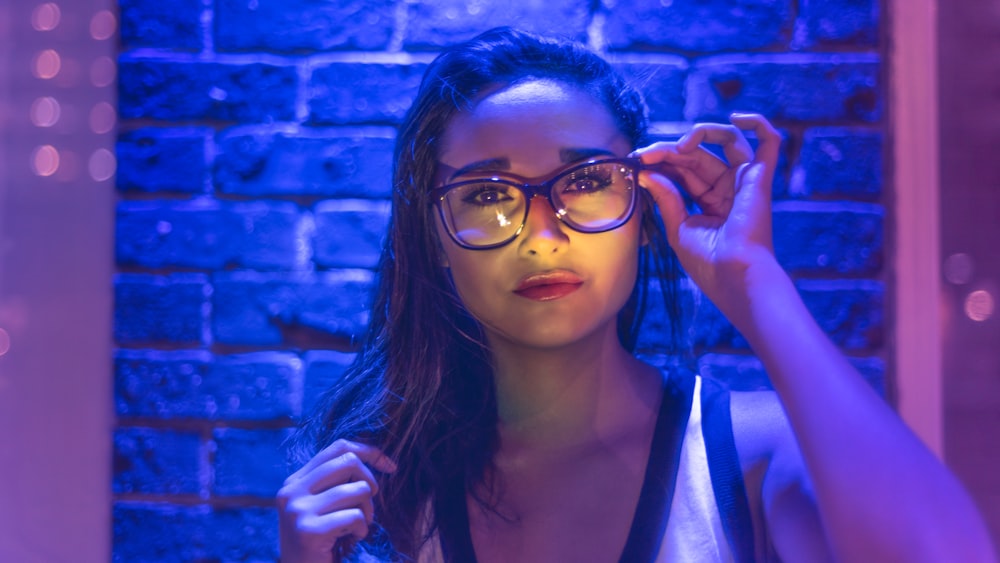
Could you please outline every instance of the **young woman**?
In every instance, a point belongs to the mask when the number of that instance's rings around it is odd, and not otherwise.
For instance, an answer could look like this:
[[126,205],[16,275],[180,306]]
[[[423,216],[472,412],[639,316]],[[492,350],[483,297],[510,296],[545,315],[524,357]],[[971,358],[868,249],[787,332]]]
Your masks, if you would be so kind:
[[[990,561],[993,557],[984,525],[962,487],[857,374],[812,319],[772,253],[770,193],[781,138],[763,117],[734,113],[729,124],[699,124],[675,143],[646,144],[645,108],[640,97],[600,58],[579,46],[499,28],[447,50],[430,66],[396,143],[392,214],[367,339],[349,371],[325,396],[321,413],[306,421],[302,437],[308,459],[278,493],[283,563],[360,559],[472,562],[635,561]],[[658,285],[673,304],[677,259],[694,282],[744,335],[767,369],[777,393],[730,393],[712,381],[676,370],[664,373],[633,356],[648,288]],[[702,144],[720,144],[726,159],[715,158]],[[690,215],[681,191],[685,191],[701,211]],[[759,144],[754,152],[742,132],[753,131]]]

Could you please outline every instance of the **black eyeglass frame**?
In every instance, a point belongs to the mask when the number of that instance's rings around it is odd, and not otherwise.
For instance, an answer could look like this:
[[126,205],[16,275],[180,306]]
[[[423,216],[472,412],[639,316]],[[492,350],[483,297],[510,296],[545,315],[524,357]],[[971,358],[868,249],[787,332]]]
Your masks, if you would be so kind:
[[[533,184],[515,175],[498,175],[459,181],[429,190],[430,203],[436,207],[442,222],[451,239],[461,247],[472,250],[487,250],[500,247],[510,243],[518,237],[524,229],[530,209],[531,202],[535,196],[544,196],[556,212],[555,217],[572,230],[583,233],[598,233],[610,231],[619,228],[630,220],[635,211],[639,193],[638,174],[644,167],[639,158],[597,158],[569,165],[557,171],[545,181]],[[445,215],[443,204],[447,192],[463,186],[480,183],[486,181],[495,182],[520,190],[525,197],[525,207],[520,224],[511,236],[499,242],[487,245],[471,245],[459,239],[451,227]],[[630,167],[634,184],[627,210],[621,218],[607,226],[588,228],[576,225],[563,214],[560,214],[552,196],[552,187],[561,179],[581,169],[600,164],[622,164]]]

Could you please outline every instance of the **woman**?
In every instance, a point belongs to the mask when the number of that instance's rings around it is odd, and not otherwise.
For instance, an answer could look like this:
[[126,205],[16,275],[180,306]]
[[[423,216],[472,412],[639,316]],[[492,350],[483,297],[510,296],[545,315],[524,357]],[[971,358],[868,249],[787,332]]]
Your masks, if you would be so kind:
[[[355,557],[423,561],[717,561],[735,560],[960,561],[993,560],[986,531],[967,494],[858,375],[811,319],[788,277],[776,263],[771,245],[770,192],[781,138],[760,115],[732,115],[732,124],[699,124],[677,142],[647,145],[643,100],[603,60],[579,46],[499,28],[447,50],[430,66],[396,142],[393,209],[368,336],[352,368],[325,396],[322,410],[303,427],[308,460],[279,491],[282,561],[329,561]],[[777,393],[732,393],[701,377],[655,369],[632,356],[651,279],[675,305],[676,262],[744,335],[767,369]],[[721,145],[725,161],[704,150],[702,143]],[[690,215],[681,190],[696,202],[701,213]],[[754,131],[760,144],[753,152],[742,131]]]

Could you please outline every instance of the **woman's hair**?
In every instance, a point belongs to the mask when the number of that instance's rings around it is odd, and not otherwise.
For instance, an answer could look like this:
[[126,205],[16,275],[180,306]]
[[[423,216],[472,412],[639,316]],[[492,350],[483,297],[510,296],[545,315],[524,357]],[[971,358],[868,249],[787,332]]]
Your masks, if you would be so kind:
[[[392,204],[389,228],[377,269],[378,277],[367,333],[354,362],[322,397],[313,415],[305,419],[298,436],[299,454],[303,459],[340,438],[373,444],[399,463],[397,472],[379,477],[380,493],[375,497],[377,524],[363,545],[366,551],[393,559],[413,557],[439,524],[428,503],[461,483],[486,507],[492,507],[492,460],[497,447],[497,413],[491,359],[480,325],[465,310],[441,261],[441,251],[428,192],[433,186],[441,140],[452,117],[468,108],[488,89],[534,79],[556,80],[590,93],[610,111],[617,126],[635,148],[647,140],[647,111],[643,99],[605,60],[577,43],[538,36],[506,28],[497,28],[444,50],[427,69],[414,102],[403,121],[395,144]],[[677,319],[677,265],[650,197],[643,190],[642,226],[646,243],[642,248],[635,287],[618,320],[618,335],[626,350],[635,349],[649,286],[659,284],[670,320]],[[669,346],[676,348],[679,332],[673,327]]]

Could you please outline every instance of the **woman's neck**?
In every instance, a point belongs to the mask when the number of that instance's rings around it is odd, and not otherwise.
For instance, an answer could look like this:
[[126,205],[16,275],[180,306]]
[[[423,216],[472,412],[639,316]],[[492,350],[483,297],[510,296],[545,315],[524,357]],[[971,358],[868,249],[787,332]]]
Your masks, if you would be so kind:
[[537,449],[553,450],[585,446],[596,441],[613,440],[632,425],[646,420],[659,404],[660,372],[635,358],[621,346],[614,322],[584,339],[562,347],[541,349],[524,346],[500,337],[490,338],[496,371],[495,376],[502,448],[506,450]]

